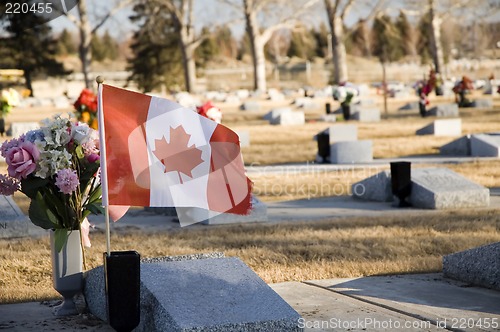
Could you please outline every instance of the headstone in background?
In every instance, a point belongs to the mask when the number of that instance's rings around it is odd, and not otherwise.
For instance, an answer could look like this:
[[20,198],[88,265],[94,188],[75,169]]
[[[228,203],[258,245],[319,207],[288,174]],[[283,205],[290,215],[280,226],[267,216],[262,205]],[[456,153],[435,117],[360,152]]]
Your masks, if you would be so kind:
[[424,135],[445,136],[460,136],[462,132],[462,124],[461,119],[443,119],[441,120],[435,120],[430,124],[416,131],[416,135]]
[[381,117],[379,108],[375,108],[373,107],[371,108],[355,106],[351,111],[351,119],[353,120],[357,120],[361,122],[380,122]]
[[428,116],[447,117],[459,117],[459,109],[457,104],[455,103],[449,103],[447,104],[439,104],[429,109],[428,113],[427,114]]
[[301,125],[305,124],[305,116],[304,112],[294,111],[296,112],[289,112],[281,113],[278,117],[271,120],[270,123],[273,125],[291,126],[292,125]]
[[384,171],[379,173],[358,182],[354,183],[351,187],[351,192],[354,197],[366,200],[372,201],[389,202],[393,201],[393,197],[391,188],[390,171]]
[[417,101],[413,102],[410,102],[406,104],[398,109],[400,111],[406,111],[419,110],[419,102]]
[[466,135],[440,147],[440,155],[459,156],[471,156],[471,135]]
[[272,120],[277,118],[280,114],[290,112],[292,112],[292,109],[289,107],[279,107],[281,108],[277,108],[271,109],[271,111],[264,115],[263,118],[265,120],[272,121]]
[[471,155],[477,157],[500,157],[500,135],[490,134],[476,134],[471,136],[470,142],[471,150]]
[[249,90],[245,89],[240,89],[235,91],[237,97],[241,99],[245,99],[249,98],[250,94]]
[[472,107],[479,108],[493,108],[493,101],[492,99],[488,99],[482,98],[484,99],[476,99],[472,101]]
[[365,162],[370,162],[373,160],[372,141],[370,140],[365,140],[361,141],[343,141],[335,143],[330,146],[330,162],[333,164],[347,164]]
[[235,131],[239,137],[240,143],[240,147],[249,147],[250,145],[250,133],[247,131],[242,130],[239,130]]
[[489,189],[473,182],[447,168],[419,168],[412,170],[412,191],[409,201],[415,207],[430,209],[446,209],[476,207],[489,207],[490,197]]
[[11,196],[6,196],[0,195],[0,238],[10,238],[23,237],[28,236],[28,232],[29,220],[27,216],[25,216],[14,201]]
[[31,130],[35,130],[40,128],[40,124],[37,122],[13,122],[7,134],[12,137],[16,138],[25,133]]
[[245,101],[240,107],[241,110],[248,111],[260,111],[261,109],[260,103],[256,101]]

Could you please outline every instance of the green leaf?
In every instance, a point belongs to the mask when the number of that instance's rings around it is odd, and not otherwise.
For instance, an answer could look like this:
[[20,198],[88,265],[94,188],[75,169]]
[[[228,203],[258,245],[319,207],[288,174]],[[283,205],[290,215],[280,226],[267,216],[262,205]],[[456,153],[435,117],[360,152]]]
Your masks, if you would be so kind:
[[44,201],[42,196],[39,192],[35,198],[31,201],[28,212],[30,220],[36,225],[44,229],[60,228],[57,222],[53,217],[51,218],[47,213],[47,208]]
[[101,205],[95,204],[89,204],[86,206],[86,210],[90,211],[92,213],[97,215],[100,214],[104,214],[104,209]]
[[91,194],[89,198],[89,203],[94,203],[100,199],[102,195],[102,187],[99,185],[98,187],[94,189],[94,190]]
[[65,244],[66,244],[68,236],[68,230],[66,229],[56,229],[55,232],[55,246],[56,252],[60,252]]
[[21,181],[21,188],[23,193],[31,199],[34,199],[37,195],[41,189],[45,188],[49,183],[49,179],[44,179],[36,177],[30,176],[29,178],[22,180]]
[[75,150],[76,154],[78,158],[79,159],[83,159],[85,157],[83,149],[84,148],[80,145],[78,145]]

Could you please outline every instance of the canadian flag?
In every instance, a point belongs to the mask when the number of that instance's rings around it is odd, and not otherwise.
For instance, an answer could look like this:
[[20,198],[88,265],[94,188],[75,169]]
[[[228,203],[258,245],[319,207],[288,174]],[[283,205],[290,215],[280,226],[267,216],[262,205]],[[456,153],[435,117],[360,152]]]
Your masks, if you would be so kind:
[[103,206],[110,206],[110,214],[114,214],[115,221],[124,214],[128,206],[172,207],[181,208],[178,212],[181,225],[197,222],[221,213],[247,214],[251,207],[251,181],[246,177],[237,134],[225,127],[169,100],[137,93],[107,85],[100,84],[101,140],[105,142],[105,156],[101,155],[102,160],[101,165],[106,165],[106,174],[103,178]]

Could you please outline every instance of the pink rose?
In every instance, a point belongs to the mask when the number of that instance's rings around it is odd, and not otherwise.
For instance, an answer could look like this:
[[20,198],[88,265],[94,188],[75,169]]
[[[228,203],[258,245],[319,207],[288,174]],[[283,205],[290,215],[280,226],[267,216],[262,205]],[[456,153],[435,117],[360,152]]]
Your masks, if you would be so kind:
[[25,179],[28,175],[34,172],[36,168],[36,162],[38,161],[40,154],[38,150],[34,144],[28,141],[25,141],[18,146],[12,148],[7,151],[6,156],[6,162],[8,166],[8,172],[10,176],[19,180],[23,177]]

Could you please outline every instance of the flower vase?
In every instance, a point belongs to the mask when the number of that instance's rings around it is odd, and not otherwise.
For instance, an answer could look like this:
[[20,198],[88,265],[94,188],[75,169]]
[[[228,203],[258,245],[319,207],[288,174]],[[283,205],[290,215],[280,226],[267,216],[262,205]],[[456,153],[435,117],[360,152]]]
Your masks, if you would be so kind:
[[51,231],[50,236],[51,250],[53,286],[56,291],[63,296],[64,299],[62,304],[55,308],[55,316],[64,316],[75,315],[79,313],[73,298],[77,294],[82,292],[83,286],[83,257],[80,234],[79,230],[68,231],[68,236],[67,241],[60,252],[57,252],[55,246],[55,232]]

